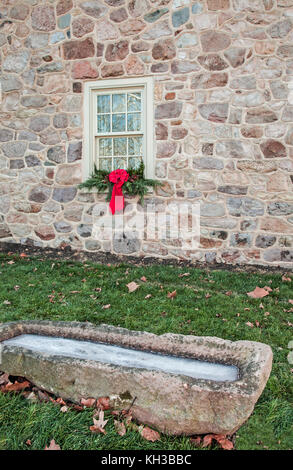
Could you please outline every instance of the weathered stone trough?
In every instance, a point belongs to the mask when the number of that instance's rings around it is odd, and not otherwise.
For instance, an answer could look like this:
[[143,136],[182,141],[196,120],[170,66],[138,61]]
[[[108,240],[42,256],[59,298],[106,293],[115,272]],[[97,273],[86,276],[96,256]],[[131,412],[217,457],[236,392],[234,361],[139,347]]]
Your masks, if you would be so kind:
[[24,376],[38,386],[59,396],[79,402],[81,398],[109,396],[111,405],[116,409],[128,408],[132,403],[132,413],[137,420],[170,434],[203,434],[207,433],[232,434],[248,419],[269,378],[272,362],[272,352],[270,347],[262,343],[246,341],[231,342],[214,337],[202,337],[167,334],[159,336],[145,332],[132,331],[107,325],[94,326],[90,323],[33,321],[29,322],[7,323],[0,326],[0,370],[10,374]]

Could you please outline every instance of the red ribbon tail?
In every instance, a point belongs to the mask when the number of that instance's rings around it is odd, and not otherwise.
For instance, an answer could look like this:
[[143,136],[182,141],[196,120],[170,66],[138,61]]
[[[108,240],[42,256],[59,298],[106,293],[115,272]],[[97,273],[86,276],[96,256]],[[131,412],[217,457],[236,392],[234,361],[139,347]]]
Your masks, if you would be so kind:
[[124,198],[121,186],[119,183],[115,183],[112,192],[111,200],[109,206],[112,213],[113,215],[117,211],[123,210],[124,208]]

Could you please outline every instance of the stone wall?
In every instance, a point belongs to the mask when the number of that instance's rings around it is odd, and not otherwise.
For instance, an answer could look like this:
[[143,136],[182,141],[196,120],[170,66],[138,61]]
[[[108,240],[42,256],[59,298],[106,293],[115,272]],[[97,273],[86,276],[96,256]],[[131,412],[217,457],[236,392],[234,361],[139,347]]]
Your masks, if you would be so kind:
[[[68,245],[76,249],[113,251],[130,254],[188,258],[197,260],[293,266],[293,80],[293,0],[58,0],[0,0],[0,34],[2,98],[1,105],[0,148],[0,240],[55,247]],[[163,186],[148,198],[155,205],[172,201],[200,201],[202,218],[201,244],[198,250],[184,251],[165,242],[129,242],[124,238],[117,242],[95,240],[92,236],[92,220],[93,206],[102,197],[78,191],[76,186],[81,180],[83,125],[82,107],[84,81],[102,78],[145,76],[155,77],[156,160],[155,167],[156,178],[163,181]]]

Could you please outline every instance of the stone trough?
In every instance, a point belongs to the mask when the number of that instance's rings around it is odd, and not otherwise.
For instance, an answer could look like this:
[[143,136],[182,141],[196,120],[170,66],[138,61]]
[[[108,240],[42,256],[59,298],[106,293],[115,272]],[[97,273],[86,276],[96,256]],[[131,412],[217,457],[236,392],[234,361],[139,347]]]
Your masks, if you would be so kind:
[[246,341],[233,342],[213,337],[184,336],[170,333],[159,336],[145,332],[132,331],[107,325],[94,326],[88,323],[36,321],[1,324],[0,329],[0,370],[10,374],[23,376],[40,387],[62,397],[77,402],[82,398],[108,396],[113,409],[125,409],[132,405],[132,415],[140,422],[152,426],[165,433],[177,435],[184,434],[188,435],[209,433],[232,434],[248,419],[269,378],[272,362],[272,352],[270,347],[262,343]]

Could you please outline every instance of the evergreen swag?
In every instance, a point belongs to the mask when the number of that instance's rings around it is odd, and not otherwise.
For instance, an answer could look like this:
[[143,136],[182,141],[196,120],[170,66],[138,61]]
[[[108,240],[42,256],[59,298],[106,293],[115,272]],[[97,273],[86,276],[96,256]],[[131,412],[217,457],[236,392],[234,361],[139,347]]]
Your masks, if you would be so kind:
[[[144,164],[142,161],[138,169],[129,168],[126,170],[129,175],[128,181],[123,184],[123,194],[130,196],[139,196],[139,201],[142,205],[144,201],[144,197],[147,193],[149,186],[154,188],[161,185],[162,183],[156,180],[150,179],[146,179],[144,176]],[[109,173],[104,170],[98,170],[95,165],[95,169],[91,176],[84,182],[79,185],[79,188],[93,189],[94,187],[99,193],[103,193],[107,192],[106,201],[110,202],[114,183],[109,181]]]

